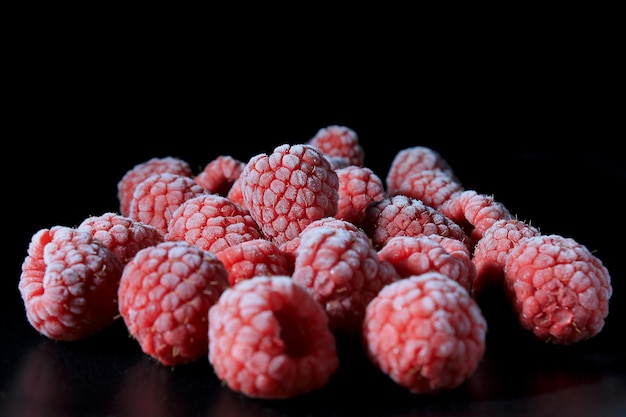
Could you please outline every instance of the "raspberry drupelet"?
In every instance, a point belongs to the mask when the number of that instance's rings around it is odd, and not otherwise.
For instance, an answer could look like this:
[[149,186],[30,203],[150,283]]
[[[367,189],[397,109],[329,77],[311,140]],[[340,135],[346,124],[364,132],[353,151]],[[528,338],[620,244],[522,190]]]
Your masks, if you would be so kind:
[[217,376],[231,389],[252,398],[271,399],[283,399],[295,397],[324,387],[339,367],[339,359],[335,338],[328,326],[328,318],[323,308],[306,289],[295,282],[288,276],[259,276],[239,282],[236,286],[227,288],[216,303],[209,309],[209,360]]
[[349,338],[359,334],[366,305],[384,286],[399,278],[392,264],[379,258],[366,235],[359,231],[352,231],[335,227],[320,226],[306,229],[299,237],[300,241],[295,253],[295,261],[292,279],[307,289],[324,308],[329,317],[329,326],[336,335]]
[[430,394],[452,389],[461,386],[478,368],[486,349],[487,322],[474,299],[458,282],[438,272],[433,271],[399,280],[383,288],[367,307],[363,325],[363,339],[367,354],[373,363],[396,383],[414,394]]
[[304,144],[290,145],[286,144],[276,147],[270,155],[260,154],[251,158],[241,174],[241,188],[245,206],[259,225],[265,237],[278,245],[297,237],[308,224],[315,220],[336,214],[338,206],[338,177],[321,151],[313,146]]
[[209,193],[206,190],[196,183],[192,177],[184,176],[169,173],[153,174],[144,180],[136,186],[130,205],[130,212],[129,217],[152,226],[156,228],[165,235],[168,230],[168,226],[174,212],[182,203],[191,198]]
[[370,203],[379,201],[386,197],[383,181],[369,168],[351,165],[346,167],[335,170],[339,180],[338,195],[338,209],[335,218],[342,219],[351,222],[357,225],[361,222],[365,215],[365,210]]
[[193,173],[192,169],[186,161],[176,157],[170,156],[165,157],[155,157],[134,166],[126,172],[117,185],[118,193],[118,198],[120,205],[120,213],[124,216],[130,216],[130,206],[134,191],[136,186],[151,175],[161,173],[167,172],[178,175],[192,177]]
[[162,233],[154,227],[134,219],[111,212],[108,212],[101,215],[88,217],[81,222],[77,228],[88,231],[95,238],[99,240],[108,248],[116,254],[122,261],[124,265],[135,255],[137,251],[145,247],[152,246],[164,241],[164,237]]
[[187,199],[173,212],[165,236],[165,240],[184,240],[201,248],[216,253],[227,248],[249,240],[263,238],[259,226],[246,209],[226,198],[215,194],[205,194]]
[[346,126],[338,125],[331,125],[320,129],[311,139],[309,139],[306,143],[315,147],[322,151],[334,168],[338,168],[351,165],[360,166],[364,166],[365,156],[364,148],[360,145],[358,134],[352,129]]
[[119,298],[119,311],[130,333],[138,342],[143,352],[168,366],[192,362],[206,356],[208,349],[208,311],[228,285],[228,273],[224,266],[215,255],[196,246],[183,241],[166,241],[151,247],[143,248],[124,267],[118,290]]
[[505,265],[505,290],[523,328],[529,330],[538,340],[561,345],[567,345],[588,339],[598,334],[602,329],[609,310],[609,300],[612,294],[611,278],[608,271],[601,261],[591,253],[587,247],[573,239],[557,235],[540,235],[524,238],[509,252]]
[[223,196],[227,196],[234,183],[239,177],[245,166],[245,163],[234,158],[228,155],[221,155],[208,163],[200,173],[194,177],[195,181],[210,193],[217,194]]
[[366,209],[364,218],[360,225],[367,235],[371,238],[373,246],[378,250],[384,246],[391,237],[398,236],[408,236],[413,237],[426,236],[434,234],[456,239],[464,243],[470,251],[473,246],[472,240],[468,237],[462,227],[438,210],[425,204],[420,200],[402,195],[388,196],[381,201],[372,203]]
[[28,249],[28,254],[23,262],[19,284],[19,288],[24,304],[28,321],[35,329],[48,338],[64,341],[75,341],[96,333],[113,323],[118,314],[117,291],[123,268],[122,260],[87,231],[61,226],[54,226],[49,229],[41,229],[32,236]]
[[447,161],[442,157],[440,153],[428,147],[422,146],[413,146],[399,151],[392,161],[386,178],[387,194],[392,195],[401,194],[400,190],[407,179],[411,176],[425,170],[440,170],[445,172],[456,180],[453,169]]

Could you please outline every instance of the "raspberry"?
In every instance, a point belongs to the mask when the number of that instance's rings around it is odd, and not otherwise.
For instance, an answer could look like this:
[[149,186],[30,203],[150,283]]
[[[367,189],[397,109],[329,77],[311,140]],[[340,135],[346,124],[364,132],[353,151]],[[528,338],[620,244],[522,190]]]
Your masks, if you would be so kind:
[[[431,271],[437,271],[451,278],[461,284],[467,291],[471,292],[476,269],[471,259],[469,250],[458,240],[435,235],[419,237],[398,236],[390,238],[384,246],[378,251],[380,258],[391,263],[402,278]],[[456,244],[456,250],[452,253],[441,243],[434,239],[436,237],[449,241],[448,246]]]
[[482,237],[484,233],[494,222],[504,219],[513,219],[514,217],[502,203],[495,201],[493,197],[481,194],[473,190],[465,190],[454,194],[439,207],[439,210],[453,221],[461,226],[475,243]]
[[260,275],[270,276],[275,275],[290,275],[291,271],[285,257],[278,246],[269,240],[261,239],[252,239],[216,252],[217,257],[220,259],[229,273],[229,282],[232,287],[240,281]]
[[209,162],[202,171],[193,180],[210,193],[217,194],[223,196],[227,196],[234,183],[239,177],[245,166],[245,163],[227,155],[221,155]]
[[248,211],[225,197],[214,194],[206,194],[190,198],[182,203],[172,214],[164,240],[184,240],[201,248],[216,253],[226,248],[249,240],[262,238],[261,232],[257,223],[250,215]]
[[92,216],[85,219],[79,224],[78,229],[88,231],[95,238],[99,240],[111,251],[121,258],[124,265],[135,255],[137,251],[145,247],[152,246],[163,241],[164,237],[162,233],[154,227],[116,213],[108,212],[98,216]]
[[509,252],[505,265],[505,289],[508,296],[523,328],[531,331],[538,340],[562,345],[566,345],[588,339],[599,333],[603,327],[608,310],[612,289],[609,272],[599,259],[592,254],[584,245],[572,239],[557,235],[538,235],[523,239]]
[[370,203],[379,201],[386,197],[382,180],[369,168],[353,165],[335,170],[339,180],[338,195],[338,208],[335,217],[341,219],[351,222],[355,224],[359,224],[365,215],[365,210]]
[[244,209],[248,209],[245,204],[241,188],[241,176],[236,180],[235,180],[231,187],[226,196],[228,199],[244,208]]
[[337,168],[350,165],[363,166],[365,157],[365,152],[359,142],[358,134],[347,126],[331,125],[320,129],[306,144],[311,145],[322,151],[325,155],[333,164],[333,168]]
[[421,200],[426,204],[437,209],[454,194],[463,190],[461,183],[452,175],[448,172],[437,169],[426,169],[410,175],[396,188],[395,193],[404,195]]
[[299,244],[295,252],[295,264],[292,279],[306,288],[325,309],[329,317],[329,326],[335,334],[349,337],[359,334],[366,305],[385,285],[399,278],[394,268],[389,262],[381,260],[364,233],[347,230],[336,227],[319,226],[302,231]]
[[209,310],[209,360],[217,376],[233,390],[252,398],[273,399],[290,398],[319,389],[326,385],[339,366],[339,359],[334,336],[328,326],[328,319],[323,309],[304,288],[297,284],[288,276],[257,276],[227,289]]
[[398,236],[408,236],[412,237],[427,236],[432,234],[444,236],[460,240],[471,250],[473,243],[460,226],[438,210],[425,204],[420,200],[402,195],[395,195],[371,204],[366,208],[364,219],[361,223],[362,228],[371,239],[374,247],[378,250],[384,246],[391,237]]
[[523,221],[516,219],[503,219],[495,222],[488,228],[485,231],[481,239],[479,239],[475,246],[472,261],[476,267],[476,274],[473,286],[473,295],[476,297],[484,293],[490,288],[501,288],[504,281],[504,268],[508,255],[512,248],[518,244],[520,240],[527,237],[536,236],[540,234],[538,229]]
[[130,213],[129,217],[152,226],[156,228],[165,235],[167,233],[168,225],[174,211],[185,201],[191,198],[208,193],[190,177],[167,173],[163,173],[150,176],[136,186],[130,205]]
[[266,238],[279,245],[296,237],[310,222],[328,216],[333,216],[337,213],[338,201],[338,177],[321,151],[307,144],[291,145],[286,144],[276,147],[270,155],[260,154],[251,158],[241,175],[241,187],[245,206],[259,225]]
[[49,229],[41,229],[33,235],[28,250],[28,254],[23,262],[19,285],[19,289],[24,303],[28,321],[38,331],[49,338],[64,341],[75,341],[95,333],[112,324],[118,313],[117,302],[117,290],[123,267],[121,259],[87,231],[61,226],[54,226]]
[[393,159],[386,178],[387,191],[389,195],[401,194],[400,190],[404,182],[412,175],[420,172],[424,170],[432,170],[437,169],[445,172],[455,179],[453,170],[449,163],[436,151],[430,148],[423,146],[414,146],[399,151]]
[[486,347],[486,336],[487,322],[476,302],[460,284],[443,274],[433,271],[399,280],[384,287],[367,307],[363,324],[363,339],[367,354],[374,364],[396,383],[415,394],[429,394],[455,388],[462,384],[474,373],[483,357]]
[[218,299],[228,284],[228,273],[224,266],[214,254],[183,241],[168,241],[140,250],[124,267],[119,287],[119,311],[130,333],[140,344],[142,351],[154,358],[164,365],[172,366],[195,361],[208,353],[208,310]]
[[125,173],[121,180],[117,183],[118,195],[118,199],[120,203],[120,213],[125,216],[130,216],[130,206],[134,191],[137,185],[150,176],[154,174],[168,172],[174,174],[192,177],[192,170],[187,162],[178,158],[169,156],[161,158],[153,158],[136,165]]

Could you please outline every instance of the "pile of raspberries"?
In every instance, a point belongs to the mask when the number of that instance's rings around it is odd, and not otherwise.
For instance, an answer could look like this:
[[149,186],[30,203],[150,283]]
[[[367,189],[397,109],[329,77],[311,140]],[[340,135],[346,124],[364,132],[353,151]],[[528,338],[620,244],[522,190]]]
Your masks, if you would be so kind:
[[569,345],[596,336],[603,328],[612,291],[609,272],[585,246],[569,237],[543,234],[532,225],[519,219],[494,198],[463,187],[450,166],[434,149],[418,146],[402,149],[393,159],[385,181],[364,165],[365,153],[356,133],[346,126],[334,125],[322,128],[306,143],[284,144],[244,162],[224,154],[209,162],[197,176],[185,161],[174,157],[153,158],[131,168],[118,183],[119,210],[87,218],[75,227],[56,225],[34,233],[22,266],[19,287],[29,324],[47,338],[70,342],[88,337],[121,319],[144,353],[168,367],[208,358],[216,376],[231,389],[252,398],[285,399],[325,387],[341,364],[337,344],[341,338],[357,338],[372,364],[401,387],[418,395],[460,387],[478,368],[485,352],[487,323],[477,299],[488,288],[499,287],[524,328],[542,342]]

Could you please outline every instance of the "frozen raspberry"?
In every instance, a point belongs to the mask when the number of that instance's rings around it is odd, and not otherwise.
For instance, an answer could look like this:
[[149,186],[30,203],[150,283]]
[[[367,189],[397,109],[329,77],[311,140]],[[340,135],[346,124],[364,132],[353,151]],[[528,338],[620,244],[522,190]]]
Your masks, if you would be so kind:
[[232,185],[228,192],[226,196],[228,199],[246,209],[248,209],[245,204],[241,188],[241,177],[239,177]]
[[334,160],[333,165],[337,168],[350,165],[363,166],[365,158],[364,148],[360,145],[358,136],[356,132],[348,127],[337,125],[332,125],[321,129],[306,143],[320,149],[330,160]]
[[172,214],[165,240],[184,240],[201,248],[216,253],[226,248],[249,240],[263,238],[259,226],[246,209],[224,197],[214,194],[205,194],[185,200]]
[[328,319],[323,309],[304,288],[297,284],[288,276],[257,276],[226,289],[216,304],[211,307],[209,313],[209,359],[217,376],[233,390],[252,398],[273,399],[285,399],[320,389],[326,385],[339,366],[339,359],[334,336],[328,326]]
[[158,360],[162,364],[170,366],[191,362],[205,356],[208,351],[208,310],[218,299],[228,285],[228,273],[224,266],[214,254],[183,241],[167,241],[140,250],[124,267],[119,286],[119,311],[130,333],[139,343],[143,352]]
[[194,178],[197,183],[210,193],[217,194],[223,196],[227,196],[233,184],[239,177],[245,166],[245,163],[227,155],[221,155],[208,163],[203,170]]
[[399,278],[394,268],[389,262],[381,260],[365,234],[334,227],[320,226],[304,230],[300,236],[300,243],[295,252],[295,264],[292,279],[306,288],[325,309],[329,317],[329,326],[336,335],[351,337],[360,333],[360,328],[366,306],[382,287]]
[[167,156],[169,157],[153,158],[138,164],[126,172],[117,185],[118,193],[118,199],[120,203],[120,213],[125,216],[130,216],[130,203],[133,198],[133,194],[136,186],[151,175],[161,173],[168,172],[174,174],[191,177],[193,171],[187,162],[175,157]]
[[42,334],[52,339],[67,341],[75,341],[95,333],[112,324],[118,313],[117,290],[123,267],[121,259],[87,231],[61,226],[54,226],[49,229],[42,229],[33,235],[28,249],[28,253],[22,265],[19,288],[25,307],[27,318],[31,325]]
[[448,217],[461,226],[474,242],[477,242],[483,235],[486,230],[496,221],[506,219],[513,219],[514,217],[504,205],[496,200],[491,196],[485,195],[472,190],[465,190],[454,194],[439,207],[439,210]]
[[157,228],[161,233],[166,234],[173,213],[182,203],[191,198],[209,193],[199,185],[191,177],[168,173],[162,173],[150,176],[136,186],[130,206],[130,213],[129,217]]
[[79,224],[78,229],[85,230],[92,234],[93,237],[101,241],[111,251],[121,258],[124,265],[134,256],[138,250],[148,246],[152,246],[165,240],[162,233],[154,227],[124,216],[112,212],[108,212],[98,216],[92,216],[85,219]]
[[604,321],[608,314],[609,300],[612,294],[612,289],[609,272],[599,259],[592,254],[585,246],[573,239],[557,235],[538,235],[523,239],[509,252],[505,265],[505,289],[522,326],[533,333],[536,338],[542,341],[564,345],[570,344],[591,338],[600,332],[604,325]]
[[[399,236],[390,238],[384,246],[378,251],[380,258],[391,263],[401,277],[406,277],[432,271],[439,272],[451,278],[462,285],[467,291],[471,292],[476,269],[471,259],[469,250],[458,240],[437,235],[417,237]],[[458,246],[453,255],[440,243],[430,236],[445,239]]]
[[448,172],[437,169],[425,169],[409,176],[401,183],[397,187],[394,194],[400,194],[421,200],[426,204],[437,209],[454,194],[463,190],[461,183],[452,175]]
[[437,169],[445,172],[456,180],[453,170],[449,163],[436,151],[430,148],[423,146],[414,146],[402,150],[397,153],[392,162],[386,178],[387,191],[389,195],[393,195],[400,194],[399,190],[404,182],[412,175],[420,172],[424,170],[432,170]]
[[504,267],[509,253],[513,247],[518,244],[521,239],[539,235],[540,231],[536,228],[521,220],[515,219],[503,219],[495,222],[488,228],[485,231],[482,237],[475,245],[472,261],[476,267],[476,274],[473,286],[473,296],[478,297],[489,289],[501,289],[504,281]]
[[304,144],[286,145],[277,146],[270,155],[260,154],[251,158],[241,175],[241,187],[245,206],[259,225],[266,238],[279,245],[296,237],[312,221],[337,214],[338,204],[338,177],[321,151],[313,146]]
[[291,271],[285,257],[278,246],[269,240],[263,239],[253,239],[226,248],[217,252],[216,255],[222,262],[229,273],[229,282],[232,287],[240,281],[258,276],[290,275]]
[[339,197],[336,218],[345,220],[358,225],[362,220],[365,215],[365,209],[370,203],[382,200],[386,196],[382,180],[369,168],[353,165],[335,170],[339,181],[338,195]]
[[360,224],[365,232],[372,240],[373,246],[378,250],[384,246],[391,237],[398,236],[406,236],[415,237],[433,235],[439,235],[456,239],[464,243],[470,250],[473,246],[472,240],[468,237],[462,228],[452,220],[438,210],[425,204],[420,200],[402,195],[395,195],[371,204],[366,208],[364,220]]
[[399,280],[383,288],[367,307],[363,327],[363,338],[367,353],[374,364],[399,385],[416,394],[430,394],[452,389],[461,385],[475,372],[483,357],[486,347],[487,322],[476,302],[459,283],[438,272],[429,272]]

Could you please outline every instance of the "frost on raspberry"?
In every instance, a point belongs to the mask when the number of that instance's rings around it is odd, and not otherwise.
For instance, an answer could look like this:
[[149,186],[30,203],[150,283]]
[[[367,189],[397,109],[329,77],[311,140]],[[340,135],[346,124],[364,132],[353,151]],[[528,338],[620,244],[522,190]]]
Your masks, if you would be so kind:
[[208,193],[190,177],[169,173],[155,174],[147,178],[137,185],[130,203],[129,216],[134,219],[157,228],[161,233],[166,234],[168,230],[168,225],[172,217],[173,212],[184,202],[189,199],[195,197]]
[[402,195],[388,196],[381,201],[370,204],[365,211],[365,216],[360,226],[371,239],[374,247],[378,250],[384,246],[391,237],[398,236],[404,236],[415,237],[433,235],[439,235],[459,240],[465,244],[471,252],[473,243],[461,226],[438,210],[425,204],[420,200]]
[[319,226],[302,231],[299,244],[295,252],[295,263],[292,278],[295,282],[305,287],[324,308],[329,317],[329,326],[336,335],[349,338],[359,334],[366,306],[382,287],[399,278],[391,263],[381,260],[364,233],[335,227]]
[[178,175],[192,177],[192,170],[187,162],[179,158],[171,156],[165,157],[155,157],[134,166],[124,174],[117,185],[118,195],[118,199],[120,203],[120,213],[124,216],[130,216],[130,206],[134,191],[136,186],[151,175],[167,172]]
[[118,313],[117,290],[123,267],[121,259],[87,231],[61,226],[54,226],[49,229],[41,229],[32,236],[28,249],[28,254],[22,264],[22,270],[18,286],[23,300],[28,321],[40,333],[52,339],[67,341],[75,341],[96,333],[113,323]]
[[339,359],[335,338],[328,326],[328,318],[322,306],[314,300],[310,293],[287,276],[258,276],[240,282],[235,286],[227,288],[209,312],[209,360],[217,376],[231,389],[252,398],[271,399],[283,399],[295,397],[324,387],[339,367]]
[[216,253],[227,248],[249,240],[263,238],[259,226],[246,209],[226,198],[215,194],[204,194],[186,200],[173,212],[165,236],[165,240],[183,240],[209,251]]
[[341,219],[351,222],[357,225],[361,222],[365,215],[365,210],[370,203],[379,201],[386,197],[383,182],[370,168],[351,165],[344,168],[336,169],[336,173],[339,181],[338,194],[338,208],[335,217]]
[[602,329],[609,312],[609,300],[612,294],[611,278],[609,272],[600,259],[593,255],[587,247],[573,239],[557,235],[539,235],[521,239],[509,253],[505,265],[505,291],[523,328],[529,330],[538,340],[561,345],[567,345],[588,339],[598,334]]
[[364,166],[365,156],[365,152],[359,141],[359,137],[355,131],[347,126],[337,125],[331,125],[320,129],[317,132],[307,143],[321,150],[333,164],[333,168],[338,168],[351,165],[360,166]]
[[363,341],[367,354],[373,363],[396,383],[414,394],[431,394],[459,387],[476,371],[485,353],[487,322],[474,299],[459,283],[440,273],[433,271],[399,280],[384,287],[367,307],[363,324]]
[[93,237],[99,240],[122,260],[124,265],[135,255],[137,251],[145,247],[156,245],[164,240],[163,234],[156,228],[128,217],[112,212],[108,212],[101,215],[88,217],[81,222],[77,228],[91,233]]
[[183,241],[166,241],[151,247],[143,248],[124,267],[119,286],[119,311],[130,333],[138,342],[143,352],[154,358],[164,365],[171,366],[195,361],[205,356],[208,351],[208,311],[228,285],[228,273],[224,266],[215,255],[196,246]]
[[234,158],[228,155],[221,155],[208,163],[200,173],[194,177],[195,181],[210,193],[222,196],[227,196],[234,183],[239,177],[245,166],[245,163]]
[[232,286],[243,280],[257,276],[291,275],[291,270],[286,258],[278,246],[269,240],[263,239],[252,239],[226,248],[217,252],[216,255],[222,262],[229,273],[229,283]]
[[265,237],[278,245],[297,237],[304,228],[313,221],[336,214],[338,206],[338,177],[321,151],[313,146],[304,144],[290,145],[277,146],[270,155],[260,154],[251,158],[241,174],[241,188],[245,206],[259,225]]
[[447,161],[442,157],[440,153],[428,147],[422,146],[413,146],[399,151],[393,159],[386,178],[387,192],[390,195],[401,194],[400,190],[407,179],[411,176],[425,170],[440,170],[446,173],[456,180],[453,169]]

